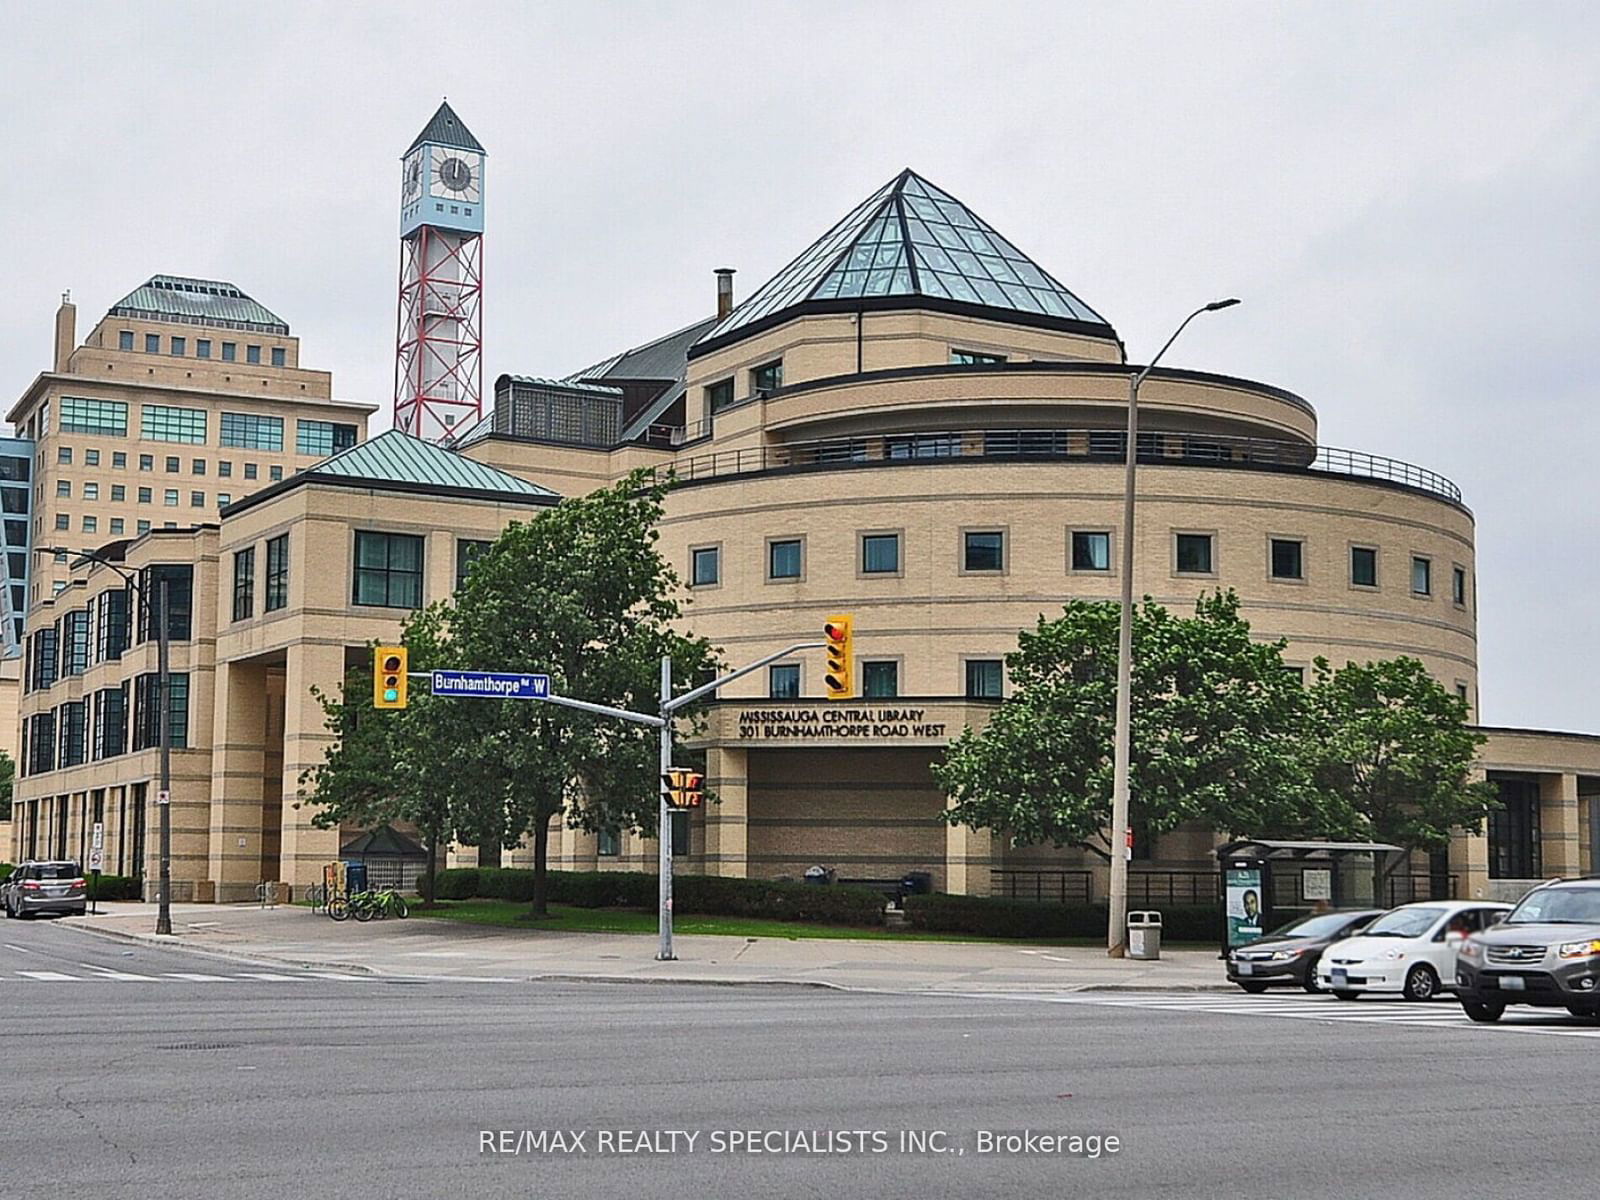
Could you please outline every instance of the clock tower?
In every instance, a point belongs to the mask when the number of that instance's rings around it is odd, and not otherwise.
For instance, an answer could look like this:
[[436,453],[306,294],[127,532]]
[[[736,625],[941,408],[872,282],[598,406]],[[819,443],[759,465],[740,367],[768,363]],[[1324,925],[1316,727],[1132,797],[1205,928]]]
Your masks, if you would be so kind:
[[399,290],[394,426],[429,441],[438,441],[475,423],[482,415],[482,369],[481,362],[482,246],[485,150],[447,103],[442,104],[402,157],[400,228],[402,244]]

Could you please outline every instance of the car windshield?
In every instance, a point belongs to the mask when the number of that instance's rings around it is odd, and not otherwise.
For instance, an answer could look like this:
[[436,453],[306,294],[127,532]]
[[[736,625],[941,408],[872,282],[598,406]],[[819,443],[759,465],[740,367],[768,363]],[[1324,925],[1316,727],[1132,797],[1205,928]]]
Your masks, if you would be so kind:
[[48,863],[38,864],[35,869],[38,878],[48,880],[69,880],[77,878],[81,873],[76,863],[63,862],[59,863]]
[[1298,918],[1273,931],[1268,937],[1299,937],[1312,938],[1330,936],[1338,932],[1351,921],[1351,916],[1347,913],[1326,913]]
[[1600,924],[1600,888],[1549,888],[1536,890],[1525,897],[1504,921],[1509,924],[1566,923]]
[[1360,936],[1372,936],[1410,938],[1421,936],[1447,911],[1441,908],[1425,907],[1396,909],[1379,917],[1362,932]]

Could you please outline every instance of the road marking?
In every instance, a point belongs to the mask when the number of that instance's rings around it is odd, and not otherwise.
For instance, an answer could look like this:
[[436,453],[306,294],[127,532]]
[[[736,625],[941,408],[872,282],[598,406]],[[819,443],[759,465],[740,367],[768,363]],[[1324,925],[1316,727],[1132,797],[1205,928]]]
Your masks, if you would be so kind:
[[268,981],[295,981],[303,977],[269,973],[243,972],[237,977]]
[[26,954],[31,953],[32,952],[22,947],[7,943],[4,947],[16,952]]
[[372,977],[325,971],[308,971],[309,975],[319,978],[346,981],[367,981]]
[[104,968],[81,962],[79,966],[94,973],[95,977],[119,980],[134,981],[157,981],[154,976],[125,972],[109,968]]
[[164,977],[196,982],[232,982],[231,978],[222,976],[199,973],[167,972]]
[[72,975],[49,971],[18,971],[17,974],[24,977],[40,981],[76,981],[78,977]]

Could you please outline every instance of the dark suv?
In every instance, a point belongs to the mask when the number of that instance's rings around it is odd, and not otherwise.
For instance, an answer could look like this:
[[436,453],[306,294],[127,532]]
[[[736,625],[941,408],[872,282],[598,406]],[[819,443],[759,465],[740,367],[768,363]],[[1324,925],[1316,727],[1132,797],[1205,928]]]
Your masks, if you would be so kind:
[[1600,878],[1551,881],[1527,893],[1502,922],[1468,937],[1458,949],[1456,994],[1468,1016],[1475,1021],[1497,1021],[1511,1003],[1564,1008],[1577,1017],[1600,1017]]
[[78,915],[84,915],[86,908],[86,889],[83,874],[76,862],[63,860],[43,862],[28,861],[19,865],[0,887],[0,901],[6,917],[21,918],[49,912]]

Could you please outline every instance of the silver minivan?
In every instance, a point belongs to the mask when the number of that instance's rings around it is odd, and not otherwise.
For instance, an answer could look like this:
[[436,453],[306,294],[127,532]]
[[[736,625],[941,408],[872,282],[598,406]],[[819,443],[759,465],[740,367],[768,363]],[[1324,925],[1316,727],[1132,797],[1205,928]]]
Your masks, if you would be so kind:
[[7,918],[29,917],[42,913],[58,913],[83,916],[86,911],[86,888],[84,876],[77,862],[67,860],[41,862],[31,861],[20,864],[0,887],[0,904]]

